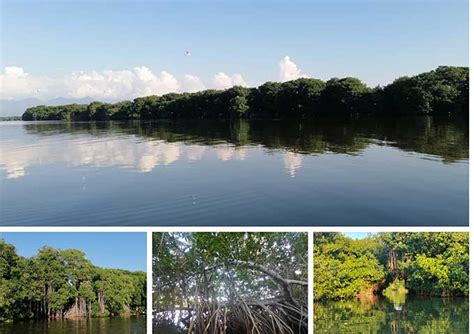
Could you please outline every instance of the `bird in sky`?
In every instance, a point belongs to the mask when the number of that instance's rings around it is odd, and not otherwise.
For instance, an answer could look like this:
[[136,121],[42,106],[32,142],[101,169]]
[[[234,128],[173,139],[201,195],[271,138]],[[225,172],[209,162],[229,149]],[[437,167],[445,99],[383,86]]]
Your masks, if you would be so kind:
[[191,55],[190,51],[185,51],[185,56],[191,56]]

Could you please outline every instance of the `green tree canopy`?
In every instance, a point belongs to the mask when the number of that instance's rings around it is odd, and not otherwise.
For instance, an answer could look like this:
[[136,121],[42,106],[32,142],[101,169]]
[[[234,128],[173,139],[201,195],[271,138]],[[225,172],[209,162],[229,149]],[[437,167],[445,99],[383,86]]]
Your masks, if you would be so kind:
[[392,232],[379,234],[360,240],[353,240],[340,234],[330,233],[316,233],[314,240],[314,282],[315,286],[314,295],[315,300],[348,299],[354,298],[368,290],[372,293],[380,292],[394,281],[399,285],[403,282],[409,293],[421,295],[444,296],[468,296],[469,288],[469,238],[468,233],[458,232]]
[[156,326],[171,323],[180,328],[202,333],[208,328],[210,333],[250,333],[254,332],[293,333],[307,333],[307,279],[307,240],[305,234],[291,233],[153,233],[153,291],[154,297],[153,304]]
[[146,305],[146,274],[142,272],[132,272],[114,269],[105,269],[94,266],[86,257],[82,251],[73,249],[62,250],[50,247],[43,247],[33,258],[24,258],[17,255],[14,247],[0,239],[0,321],[17,319],[40,318],[53,318],[109,315],[132,312],[144,312]]

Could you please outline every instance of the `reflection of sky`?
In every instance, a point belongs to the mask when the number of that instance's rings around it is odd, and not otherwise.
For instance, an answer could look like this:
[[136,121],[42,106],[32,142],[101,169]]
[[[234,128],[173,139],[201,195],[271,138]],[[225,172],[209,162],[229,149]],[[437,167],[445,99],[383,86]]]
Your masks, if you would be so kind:
[[279,225],[293,223],[324,226],[345,224],[357,226],[366,225],[383,226],[414,225],[462,225],[467,222],[468,166],[465,162],[445,164],[431,156],[401,150],[395,147],[370,144],[356,155],[335,153],[303,154],[282,149],[272,149],[263,145],[240,146],[224,143],[209,145],[201,139],[171,142],[128,133],[97,129],[76,131],[54,127],[43,129],[41,134],[18,125],[2,124],[0,130],[0,220],[7,225],[36,224],[51,225],[58,224],[111,225],[190,224],[206,224],[225,223],[231,225],[275,223]]
[[[130,168],[140,172],[149,172],[160,166],[167,166],[179,161],[183,163],[201,161],[208,151],[207,159],[216,159],[223,162],[231,160],[244,160],[248,158],[248,148],[235,146],[228,144],[222,144],[215,146],[209,146],[194,144],[185,144],[178,142],[170,143],[163,140],[145,141],[133,135],[127,136],[105,136],[76,135],[72,136],[66,135],[59,135],[55,136],[28,136],[27,140],[23,137],[13,140],[1,141],[0,146],[0,168],[4,170],[8,179],[20,178],[26,175],[28,167],[60,163],[72,168],[83,167],[115,167]],[[303,155],[291,152],[283,152],[283,167],[291,177],[295,177],[297,171],[303,166]]]

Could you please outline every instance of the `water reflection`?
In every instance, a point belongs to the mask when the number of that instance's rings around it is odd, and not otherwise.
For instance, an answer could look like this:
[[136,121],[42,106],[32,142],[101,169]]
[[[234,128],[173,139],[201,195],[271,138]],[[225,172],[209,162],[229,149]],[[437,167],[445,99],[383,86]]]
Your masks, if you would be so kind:
[[149,172],[159,166],[167,166],[180,160],[189,161],[199,161],[209,152],[207,159],[216,158],[221,161],[246,160],[250,148],[262,146],[267,149],[269,154],[276,150],[284,150],[282,166],[290,177],[294,177],[303,166],[305,154],[323,154],[332,153],[358,155],[371,145],[395,147],[406,151],[426,154],[427,159],[440,159],[445,163],[467,160],[468,156],[468,131],[463,122],[444,119],[433,120],[430,116],[404,119],[357,120],[325,119],[307,123],[253,122],[240,121],[233,124],[215,122],[143,123],[24,123],[20,125],[11,123],[1,123],[2,137],[0,165],[5,172],[5,177],[11,179],[26,176],[29,166],[62,163],[70,167],[126,167],[141,172]]
[[302,167],[303,163],[303,154],[292,152],[286,152],[283,157],[284,161],[284,166],[285,168],[288,172],[291,177],[295,177],[296,176],[296,172]]
[[146,319],[143,317],[118,317],[116,318],[86,318],[67,320],[21,321],[4,324],[0,324],[0,334],[16,334],[20,333],[37,334],[103,334],[142,334],[146,333]]
[[302,122],[208,122],[88,123],[44,123],[0,122],[0,223],[7,225],[211,225],[221,224],[236,225],[248,224],[275,225],[418,225],[468,225],[468,131],[464,121],[423,117],[412,117],[405,119],[324,119]]
[[348,301],[332,302],[325,304],[315,304],[315,333],[361,333],[384,334],[389,333],[394,334],[417,333],[425,334],[442,333],[468,333],[469,323],[469,307],[467,299],[451,299],[407,297],[402,303],[400,299],[394,304],[388,299],[381,297],[372,302]]

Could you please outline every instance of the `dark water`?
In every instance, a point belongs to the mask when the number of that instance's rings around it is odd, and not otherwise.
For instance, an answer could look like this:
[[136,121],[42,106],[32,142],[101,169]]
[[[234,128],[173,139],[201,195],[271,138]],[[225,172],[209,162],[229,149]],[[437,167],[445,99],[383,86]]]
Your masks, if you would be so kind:
[[133,317],[121,318],[117,317],[115,318],[98,318],[74,320],[31,321],[18,322],[7,324],[0,324],[0,334],[57,334],[142,334],[146,333],[146,319],[143,317]]
[[468,136],[467,121],[418,117],[397,119],[325,119],[301,122],[229,122],[92,123],[45,123],[1,122],[0,167],[0,216],[2,225],[307,225],[468,225]]
[[332,302],[328,304],[315,304],[315,310],[314,333],[324,333],[379,334],[464,334],[469,332],[469,308],[468,299],[450,299],[432,298],[428,299],[409,297],[403,302],[392,302],[384,298],[371,302],[367,301],[363,303],[358,301]]

